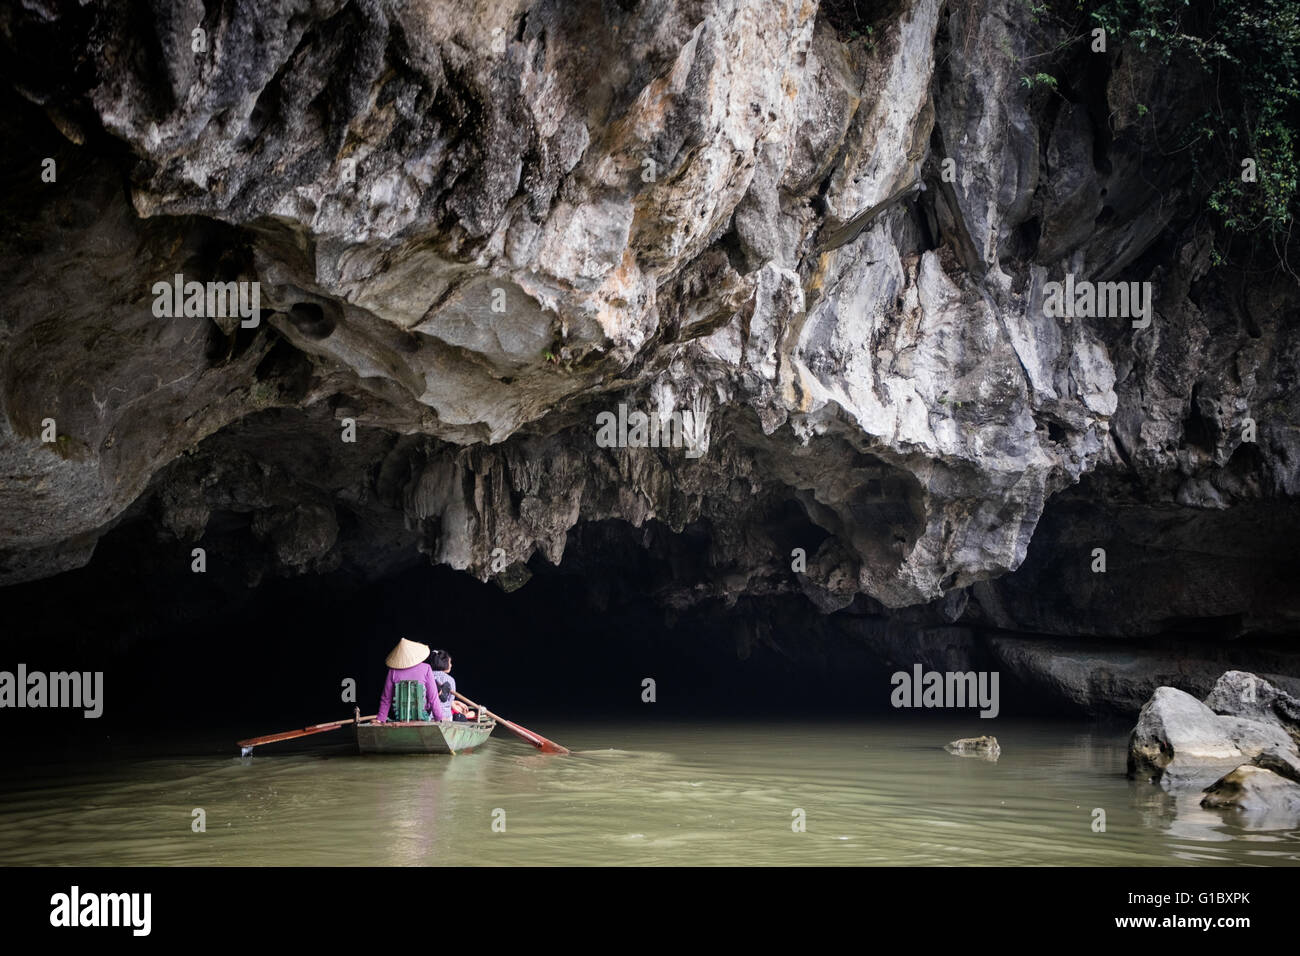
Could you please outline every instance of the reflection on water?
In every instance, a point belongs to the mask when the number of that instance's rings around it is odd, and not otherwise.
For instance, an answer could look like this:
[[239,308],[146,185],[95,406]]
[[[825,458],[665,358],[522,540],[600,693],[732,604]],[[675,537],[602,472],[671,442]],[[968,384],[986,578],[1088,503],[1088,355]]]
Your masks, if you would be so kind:
[[[572,757],[544,757],[499,730],[482,752],[454,757],[356,756],[343,743],[304,751],[287,744],[239,756],[138,759],[94,767],[8,768],[0,788],[0,864],[494,864],[1090,864],[1300,864],[1300,828],[1292,821],[1253,819],[1199,807],[1200,793],[1176,795],[1124,778],[1126,734],[1087,726],[997,721],[994,730],[1003,749],[999,761],[963,760],[940,749],[949,740],[988,731],[967,721],[863,724],[549,725],[538,729],[576,750]],[[191,832],[194,808],[206,811],[206,833]],[[1106,833],[1093,832],[1094,808],[1106,810]],[[804,810],[807,832],[793,832],[796,809]],[[506,831],[493,832],[494,812]]]

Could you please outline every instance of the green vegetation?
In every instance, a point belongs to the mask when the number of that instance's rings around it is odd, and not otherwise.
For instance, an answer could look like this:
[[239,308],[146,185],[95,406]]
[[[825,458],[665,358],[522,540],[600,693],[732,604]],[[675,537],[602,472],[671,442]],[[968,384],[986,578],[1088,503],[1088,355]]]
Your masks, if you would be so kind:
[[874,28],[867,24],[861,31],[854,29],[850,29],[848,33],[848,40],[852,42],[860,39],[864,39],[868,49],[874,49],[875,44],[874,33]]
[[1030,76],[1022,76],[1020,79],[1021,85],[1031,90],[1038,88],[1045,88],[1054,92],[1057,91],[1058,83],[1057,79],[1049,74],[1040,72]]
[[1023,6],[1025,7],[1034,23],[1040,23],[1044,17],[1048,16],[1050,12],[1048,4],[1039,0],[1021,0]]
[[[1133,44],[1167,62],[1176,58],[1199,66],[1210,92],[1205,110],[1176,147],[1188,149],[1198,178],[1209,191],[1208,205],[1228,232],[1271,241],[1279,250],[1286,243],[1300,202],[1300,168],[1295,151],[1300,139],[1300,86],[1297,81],[1297,59],[1300,54],[1300,3],[1295,0],[1218,0],[1193,5],[1189,0],[1105,0],[1089,4],[1092,23],[1105,29],[1109,38]],[[1242,181],[1243,160],[1254,159],[1256,182]]]

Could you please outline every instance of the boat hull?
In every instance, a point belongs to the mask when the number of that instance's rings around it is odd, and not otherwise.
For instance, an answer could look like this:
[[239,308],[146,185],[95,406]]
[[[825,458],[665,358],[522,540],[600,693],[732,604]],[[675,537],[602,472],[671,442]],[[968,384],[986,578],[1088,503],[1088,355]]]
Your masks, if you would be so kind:
[[487,720],[482,722],[421,721],[374,723],[358,724],[355,729],[358,748],[361,753],[394,754],[455,754],[471,752],[487,740],[495,727],[495,721]]

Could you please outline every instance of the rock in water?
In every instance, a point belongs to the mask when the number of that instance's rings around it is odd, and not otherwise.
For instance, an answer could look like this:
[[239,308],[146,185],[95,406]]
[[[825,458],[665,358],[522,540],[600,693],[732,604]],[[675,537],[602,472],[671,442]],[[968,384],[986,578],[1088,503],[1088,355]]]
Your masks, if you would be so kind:
[[950,753],[962,756],[975,756],[990,760],[996,760],[1000,754],[1001,749],[996,737],[987,735],[977,737],[957,739],[947,744],[944,749]]
[[1252,815],[1274,817],[1281,823],[1300,820],[1300,785],[1263,768],[1247,764],[1236,768],[1206,789],[1200,806],[1211,809],[1236,809]]
[[1268,750],[1276,750],[1282,755],[1296,755],[1295,743],[1279,724],[1235,716],[1222,716],[1190,695],[1171,687],[1159,687],[1142,709],[1129,743],[1128,773],[1130,777],[1143,777],[1171,788],[1201,786]]

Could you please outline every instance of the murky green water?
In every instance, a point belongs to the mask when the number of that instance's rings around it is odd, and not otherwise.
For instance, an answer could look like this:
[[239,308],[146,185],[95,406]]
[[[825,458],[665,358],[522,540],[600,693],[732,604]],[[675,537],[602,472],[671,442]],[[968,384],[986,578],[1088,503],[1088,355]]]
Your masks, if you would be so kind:
[[[575,749],[571,757],[543,757],[501,731],[477,754],[454,757],[363,757],[347,752],[345,737],[307,752],[284,743],[247,759],[221,756],[126,760],[84,769],[52,767],[7,774],[0,783],[0,864],[380,864],[807,864],[1294,865],[1300,862],[1300,829],[1255,828],[1238,817],[1198,808],[1199,793],[1177,798],[1124,777],[1126,734],[1083,725],[998,722],[1003,754],[997,763],[948,755],[939,746],[951,738],[988,731],[978,722],[934,723],[667,725],[539,725],[536,729]],[[206,833],[191,832],[194,808],[206,811]],[[1106,833],[1093,832],[1094,807],[1106,812]],[[806,815],[806,832],[793,832],[796,808]]]

